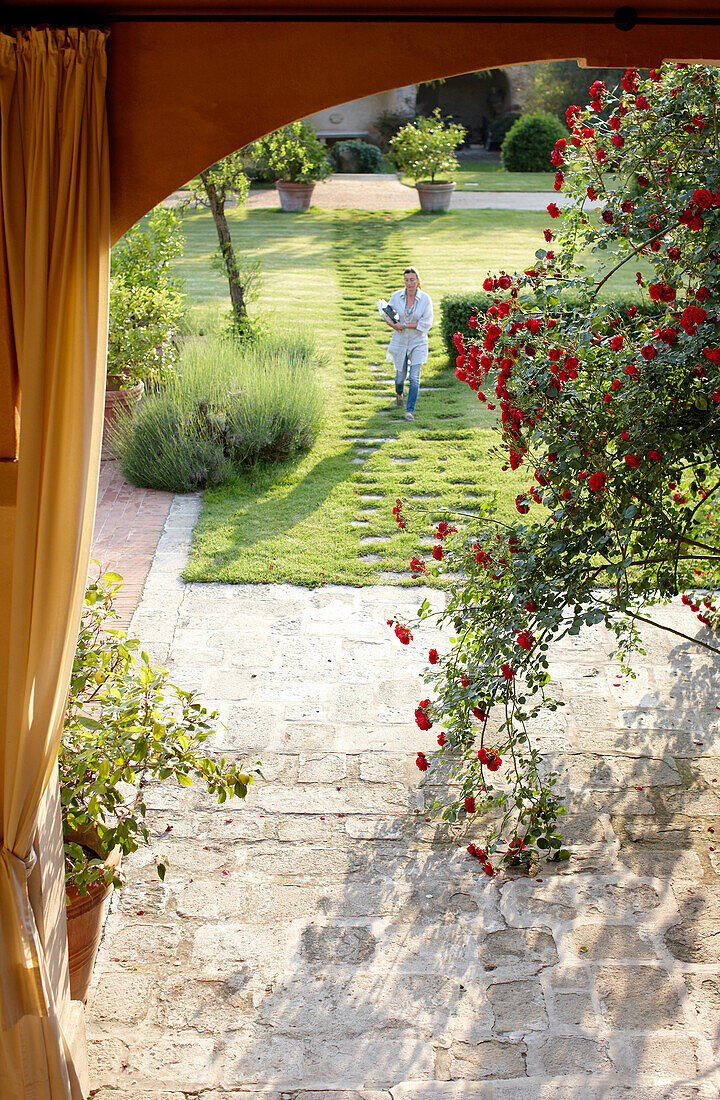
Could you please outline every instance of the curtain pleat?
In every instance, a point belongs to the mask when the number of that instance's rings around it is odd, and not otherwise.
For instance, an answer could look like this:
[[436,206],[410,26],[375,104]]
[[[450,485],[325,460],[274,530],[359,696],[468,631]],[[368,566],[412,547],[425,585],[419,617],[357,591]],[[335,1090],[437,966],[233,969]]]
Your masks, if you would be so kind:
[[27,890],[39,804],[55,764],[84,590],[97,489],[105,374],[109,249],[109,174],[105,94],[106,70],[105,34],[96,30],[43,28],[0,36],[0,325],[0,458],[11,458],[19,410],[15,533],[11,559],[0,564],[1,614],[8,615],[8,643],[0,652],[0,895],[0,1076],[2,1100],[52,1100],[81,1096],[63,1039]]

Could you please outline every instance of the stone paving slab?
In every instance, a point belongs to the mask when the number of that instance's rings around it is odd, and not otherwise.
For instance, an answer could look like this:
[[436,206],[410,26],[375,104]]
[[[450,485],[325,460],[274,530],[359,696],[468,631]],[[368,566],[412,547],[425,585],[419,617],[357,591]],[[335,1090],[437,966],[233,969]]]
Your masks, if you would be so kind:
[[[385,619],[411,615],[425,592],[381,586],[363,589],[185,585],[177,578],[200,506],[196,499],[175,498],[130,629],[144,638],[150,653],[218,705],[228,727],[213,740],[212,751],[264,762],[265,775],[246,800],[219,807],[203,791],[151,784],[145,788],[153,844],[127,860],[128,884],[112,903],[88,1004],[91,1072],[97,1100],[616,1100],[717,1100],[720,1087],[720,861],[713,842],[720,827],[720,712],[716,710],[717,666],[676,636],[653,639],[635,681],[620,677],[606,656],[610,639],[599,629],[561,643],[550,668],[567,705],[535,731],[557,771],[568,808],[566,832],[576,845],[570,863],[523,878],[486,879],[464,853],[465,841],[424,811],[437,792],[414,768],[415,753],[435,743],[412,722],[413,702],[423,695],[424,654],[443,637],[424,629],[409,648],[399,646]],[[693,630],[691,616],[678,606],[659,612],[681,630]],[[164,883],[157,878],[153,857],[163,851],[171,860]]]

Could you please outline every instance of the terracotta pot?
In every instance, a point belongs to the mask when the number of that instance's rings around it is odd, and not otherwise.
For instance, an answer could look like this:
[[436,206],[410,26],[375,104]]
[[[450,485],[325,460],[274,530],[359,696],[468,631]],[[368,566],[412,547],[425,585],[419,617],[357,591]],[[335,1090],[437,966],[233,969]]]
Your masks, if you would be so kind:
[[314,188],[315,182],[303,183],[305,182],[277,181],[276,185],[282,209],[287,212],[305,212],[309,209]]
[[[70,988],[71,1000],[86,1001],[95,959],[99,945],[104,921],[106,904],[114,887],[99,883],[90,887],[87,895],[81,895],[73,885],[68,886],[66,893]],[[93,834],[73,834],[65,837],[96,851],[100,843]],[[115,869],[119,866],[121,859],[121,848],[115,848],[105,860],[106,865]]]
[[445,212],[449,211],[452,195],[456,186],[455,182],[445,181],[436,182],[420,182],[415,185],[419,197],[421,209],[428,212]]
[[128,412],[132,412],[141,400],[144,390],[144,385],[142,381],[131,387],[124,389],[120,388],[116,380],[108,378],[105,398],[102,453],[102,459],[116,458],[113,448],[112,431],[119,419]]

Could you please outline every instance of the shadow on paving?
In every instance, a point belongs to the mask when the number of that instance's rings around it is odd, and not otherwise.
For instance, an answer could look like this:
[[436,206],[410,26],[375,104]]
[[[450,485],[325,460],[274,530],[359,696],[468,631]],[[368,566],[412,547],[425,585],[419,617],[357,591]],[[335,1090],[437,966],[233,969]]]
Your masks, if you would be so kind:
[[[406,721],[421,688],[421,654],[390,642],[384,618],[416,606],[419,594],[379,588],[360,590],[187,586],[169,646],[175,676],[192,677],[220,706],[228,726],[213,749],[263,759],[266,775],[245,806],[218,807],[199,792],[146,787],[157,851],[167,851],[172,861],[165,884],[155,879],[152,851],[129,860],[129,880],[109,920],[88,1011],[97,1098],[323,1100],[684,1100],[717,1096],[720,892],[712,829],[720,833],[720,713],[716,711],[717,659],[667,635],[649,633],[637,680],[618,678],[602,653],[608,637],[597,629],[560,644],[551,670],[568,704],[534,731],[567,790],[567,837],[575,848],[571,863],[524,878],[487,880],[445,827],[426,819],[424,807],[437,793],[417,778],[414,753],[432,748],[435,730],[422,734]],[[676,608],[657,612],[687,628]]]

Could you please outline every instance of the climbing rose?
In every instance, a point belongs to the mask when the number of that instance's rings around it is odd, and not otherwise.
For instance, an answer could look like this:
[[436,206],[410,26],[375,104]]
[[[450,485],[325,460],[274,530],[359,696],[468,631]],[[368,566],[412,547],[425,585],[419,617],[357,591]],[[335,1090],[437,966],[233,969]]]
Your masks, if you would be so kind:
[[527,651],[531,650],[536,640],[532,634],[528,631],[524,630],[519,633],[516,640],[518,645],[523,649]]
[[432,554],[433,558],[438,561],[443,560],[444,554],[442,547],[438,544],[433,547]]
[[416,765],[420,771],[427,771],[429,764],[423,752],[419,752],[416,758]]
[[605,473],[600,471],[595,471],[588,479],[588,487],[594,492],[598,493],[602,492],[605,487],[606,481],[607,479]]
[[514,678],[514,672],[512,668],[507,661],[501,665],[501,671],[504,678],[509,681]]
[[436,664],[439,658],[437,650],[434,648],[430,648],[428,658],[430,664]]
[[552,218],[560,218],[560,210],[556,204],[551,202],[547,207],[548,212]]
[[431,728],[432,723],[427,714],[427,708],[430,704],[430,699],[425,699],[420,702],[419,706],[415,710],[415,719],[416,723],[421,730],[427,730]]
[[468,814],[472,814],[476,812],[476,802],[474,797],[470,796],[466,796],[464,802],[465,809]]
[[640,460],[636,454],[627,454],[624,456],[624,460],[627,465],[631,467],[638,467],[640,464]]
[[395,625],[395,633],[401,643],[401,644],[408,645],[413,638],[412,634],[408,628],[399,623]]

